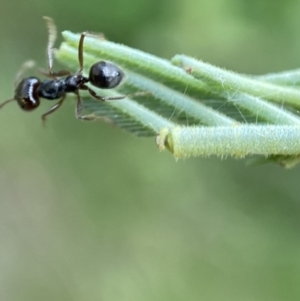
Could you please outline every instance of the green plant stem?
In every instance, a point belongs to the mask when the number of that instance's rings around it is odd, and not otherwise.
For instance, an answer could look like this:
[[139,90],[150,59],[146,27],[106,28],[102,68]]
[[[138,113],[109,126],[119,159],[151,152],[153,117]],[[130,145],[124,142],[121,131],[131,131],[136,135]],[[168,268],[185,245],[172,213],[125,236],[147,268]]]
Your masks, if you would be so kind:
[[284,87],[254,79],[249,78],[230,71],[225,70],[203,62],[194,59],[184,55],[176,55],[172,60],[173,63],[187,70],[191,69],[191,71],[195,76],[205,80],[212,81],[216,83],[224,89],[237,91],[247,93],[251,95],[264,98],[264,99],[282,104],[282,102],[296,107],[300,107],[300,91],[289,87]]
[[157,141],[160,149],[168,148],[173,153],[176,158],[183,158],[199,156],[208,156],[215,155],[223,157],[229,156],[244,157],[251,154],[255,154],[268,156],[273,155],[300,155],[300,126],[294,126],[257,125],[239,125],[234,127],[177,127],[170,129],[162,129]]
[[[120,100],[106,101],[104,102],[92,99],[86,92],[82,97],[84,100],[84,108],[91,112],[94,117],[106,118],[117,125],[125,128],[129,131],[133,132],[138,135],[144,136],[146,135],[142,133],[145,131],[147,136],[153,136],[159,132],[161,128],[165,127],[170,128],[175,127],[175,124],[136,102],[132,100],[128,97]],[[118,96],[119,94],[115,92],[111,91],[107,91],[101,95],[108,96]]]
[[[120,65],[128,76],[118,92],[108,92],[116,95],[139,92],[151,92],[145,104],[141,98],[134,101],[128,98],[117,101],[101,103],[85,97],[85,107],[94,114],[101,116],[107,116],[118,125],[139,134],[152,134],[159,133],[157,140],[160,149],[168,148],[177,158],[184,158],[192,156],[206,156],[215,155],[223,157],[230,156],[243,157],[249,154],[263,155],[267,157],[271,156],[280,163],[284,162],[299,161],[300,149],[300,118],[270,101],[295,107],[300,106],[300,92],[296,89],[283,86],[297,80],[298,75],[297,70],[290,73],[252,77],[233,73],[196,60],[183,55],[176,55],[172,61],[176,66],[168,61],[128,47],[110,42],[96,37],[87,37],[84,43],[84,54],[85,72],[88,73],[88,67],[97,61],[104,59],[112,61]],[[246,109],[259,120],[263,119],[275,125],[247,124],[240,124],[233,119],[201,103],[202,100],[209,105],[214,101],[222,103],[231,102],[236,106]],[[57,58],[73,69],[78,69],[78,43],[80,35],[64,32],[65,42],[56,53]],[[201,124],[209,125],[206,127],[202,126],[182,127],[176,125],[159,114],[170,112],[171,108],[189,116]],[[232,106],[228,106],[227,112],[231,112]]]
[[[190,116],[198,120],[203,124],[212,126],[227,125],[233,125],[238,123],[235,120],[213,109],[202,104],[194,98],[190,97],[179,92],[151,79],[132,71],[126,70],[126,79],[122,87],[126,87],[128,86],[133,87],[137,91],[146,91],[151,93],[156,98],[166,104],[175,108],[180,111],[183,111]],[[56,57],[65,64],[71,65],[74,69],[78,68],[77,48],[68,45],[64,43],[56,53]],[[85,62],[85,72],[88,73],[89,69],[88,67],[100,59],[100,58],[85,52],[84,58]]]
[[[228,86],[222,84],[222,88],[228,91],[220,92],[223,97],[251,112],[258,117],[262,118],[270,123],[286,125],[300,125],[300,118],[281,107],[266,101],[261,97],[253,96],[249,94],[241,92],[243,88],[239,87],[236,91],[233,87],[229,90]],[[220,78],[223,77],[222,83],[226,82],[230,83],[238,78],[240,80],[234,83],[237,87],[245,77],[240,76],[210,65],[182,55],[177,55],[172,60],[172,62],[184,68],[190,68],[193,75],[197,77],[201,77],[205,76],[212,83],[220,85]],[[261,91],[261,95],[264,95],[264,91]],[[232,74],[236,78],[232,78]]]
[[[212,97],[215,95],[205,83],[198,80],[180,68],[173,65],[168,61],[150,54],[119,44],[108,41],[104,39],[86,36],[84,43],[84,52],[95,56],[95,57],[113,61],[123,68],[133,71],[138,71],[138,73],[144,75],[170,87],[173,87],[180,92],[184,93],[188,89],[191,93],[195,93],[199,97]],[[67,44],[73,47],[77,50],[80,36],[79,34],[75,34],[65,30],[62,34]]]
[[300,86],[300,69],[294,69],[296,70],[283,71],[285,72],[272,73],[256,76],[252,76],[254,79],[267,82],[278,85],[289,86],[295,87]]

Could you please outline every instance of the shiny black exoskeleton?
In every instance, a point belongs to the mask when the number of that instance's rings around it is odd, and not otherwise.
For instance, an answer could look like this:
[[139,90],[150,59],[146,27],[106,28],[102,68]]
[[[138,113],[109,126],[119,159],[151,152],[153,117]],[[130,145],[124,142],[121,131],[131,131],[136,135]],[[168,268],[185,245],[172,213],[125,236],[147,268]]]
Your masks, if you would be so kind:
[[16,100],[22,109],[26,111],[31,111],[38,107],[40,103],[40,98],[51,100],[59,99],[59,101],[48,111],[41,116],[44,122],[47,115],[51,114],[59,108],[63,102],[67,93],[75,93],[77,97],[76,116],[81,119],[91,119],[94,117],[86,116],[82,116],[81,113],[83,107],[81,98],[79,94],[79,90],[86,90],[95,98],[102,101],[109,100],[121,99],[127,96],[107,97],[97,96],[96,92],[86,85],[88,83],[98,88],[105,89],[109,89],[117,87],[123,79],[123,73],[121,69],[113,63],[102,61],[95,63],[90,69],[88,78],[82,74],[83,66],[83,44],[85,36],[92,34],[82,33],[80,39],[78,49],[79,71],[74,74],[64,70],[57,72],[52,72],[53,52],[53,47],[56,36],[56,28],[52,18],[45,17],[49,31],[49,38],[47,50],[49,71],[47,72],[41,71],[46,76],[51,78],[41,82],[37,77],[29,77],[22,80],[16,85],[14,98],[6,101],[0,105],[0,108],[10,101]]
[[[74,75],[70,75],[62,78],[41,81],[35,77],[24,78],[16,87],[14,98],[23,110],[30,111],[39,106],[40,102],[39,98],[51,100],[59,99],[65,96],[66,93],[76,93],[79,89],[90,90],[85,84],[89,82],[94,86],[103,89],[107,89],[114,88],[119,85],[123,77],[122,71],[115,65],[109,62],[101,61],[96,63],[90,68],[89,77],[86,77],[82,75],[81,71]],[[95,98],[102,100],[106,99],[98,96]],[[91,93],[94,97],[93,93]]]

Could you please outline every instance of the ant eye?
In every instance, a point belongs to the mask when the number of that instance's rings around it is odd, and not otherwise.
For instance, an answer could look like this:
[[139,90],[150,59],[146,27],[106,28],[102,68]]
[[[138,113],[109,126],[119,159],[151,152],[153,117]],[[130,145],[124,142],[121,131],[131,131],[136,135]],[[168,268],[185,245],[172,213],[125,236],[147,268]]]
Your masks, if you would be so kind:
[[17,101],[19,105],[23,110],[27,111],[31,111],[39,106],[40,100],[39,102],[38,89],[40,83],[38,79],[34,77],[30,77],[25,79],[20,82],[16,88],[14,97]]
[[102,61],[95,63],[90,69],[89,75],[89,79],[92,85],[104,89],[109,89],[117,87],[119,85],[123,78],[123,72],[119,67],[112,63],[103,61]]

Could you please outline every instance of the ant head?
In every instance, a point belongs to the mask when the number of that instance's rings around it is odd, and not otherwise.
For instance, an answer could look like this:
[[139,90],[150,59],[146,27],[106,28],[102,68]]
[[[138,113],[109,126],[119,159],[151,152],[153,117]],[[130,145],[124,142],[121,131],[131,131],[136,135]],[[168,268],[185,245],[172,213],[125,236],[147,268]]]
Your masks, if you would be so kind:
[[109,89],[114,88],[118,86],[122,80],[124,76],[123,72],[119,67],[112,63],[104,61],[100,61],[91,66],[89,74],[89,79],[90,83],[96,87],[103,89]]
[[15,94],[14,98],[18,103],[21,108],[26,111],[31,111],[38,107],[40,103],[39,98],[38,92],[38,88],[40,85],[40,80],[34,77],[28,77],[30,78],[23,79],[17,86],[15,90]]

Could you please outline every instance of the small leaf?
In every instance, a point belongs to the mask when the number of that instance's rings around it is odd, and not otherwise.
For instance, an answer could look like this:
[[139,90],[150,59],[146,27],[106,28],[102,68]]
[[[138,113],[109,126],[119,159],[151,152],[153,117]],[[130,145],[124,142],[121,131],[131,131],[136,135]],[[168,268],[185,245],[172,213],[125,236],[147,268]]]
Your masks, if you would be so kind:
[[[177,55],[170,61],[118,44],[100,38],[87,36],[84,41],[84,73],[88,74],[90,66],[99,60],[107,60],[118,64],[125,72],[126,78],[123,84],[113,91],[101,90],[91,86],[99,96],[107,96],[128,95],[125,99],[100,102],[83,92],[84,106],[86,111],[100,119],[108,120],[120,127],[141,136],[150,136],[157,135],[157,143],[160,149],[168,149],[177,157],[204,156],[217,155],[223,157],[229,156],[242,157],[249,155],[261,155],[281,164],[289,166],[299,161],[300,151],[300,119],[296,111],[300,104],[300,92],[295,86],[300,83],[300,72],[297,70],[261,76],[252,76],[242,75],[216,67],[183,55]],[[80,35],[65,31],[63,35],[66,40],[56,52],[57,59],[74,71],[78,70],[78,44]],[[289,105],[283,108],[282,104]]]

